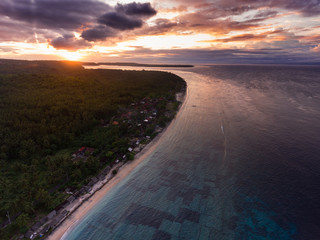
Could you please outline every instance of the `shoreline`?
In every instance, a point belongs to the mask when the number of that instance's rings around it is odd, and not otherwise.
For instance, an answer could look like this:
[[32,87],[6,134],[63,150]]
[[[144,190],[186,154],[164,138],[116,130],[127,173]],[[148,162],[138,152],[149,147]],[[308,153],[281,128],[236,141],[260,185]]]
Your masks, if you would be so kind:
[[[92,187],[96,189],[92,194],[86,197],[76,208],[72,210],[64,220],[60,223],[57,226],[45,239],[52,240],[65,239],[66,235],[75,227],[78,221],[82,220],[93,207],[100,202],[105,195],[116,185],[123,180],[141,163],[153,152],[160,142],[159,140],[165,135],[172,126],[177,117],[180,113],[181,109],[184,105],[187,97],[188,91],[188,87],[186,86],[185,92],[181,92],[176,95],[179,101],[181,101],[180,105],[175,116],[167,126],[150,142],[139,152],[135,156],[134,160],[124,163],[120,163],[112,168],[118,170],[117,174],[113,176],[108,176],[106,182],[100,181],[98,182]],[[111,169],[110,173],[113,171]]]

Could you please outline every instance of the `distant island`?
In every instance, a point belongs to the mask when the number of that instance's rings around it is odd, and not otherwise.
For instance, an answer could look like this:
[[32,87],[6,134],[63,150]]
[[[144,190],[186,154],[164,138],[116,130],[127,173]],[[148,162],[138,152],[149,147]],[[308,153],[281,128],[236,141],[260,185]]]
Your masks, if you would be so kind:
[[82,62],[82,65],[85,66],[99,66],[103,65],[120,66],[125,66],[142,67],[167,67],[180,68],[178,67],[187,68],[194,67],[194,65],[188,65],[170,64],[145,64],[129,62],[103,62],[99,63],[87,62]]

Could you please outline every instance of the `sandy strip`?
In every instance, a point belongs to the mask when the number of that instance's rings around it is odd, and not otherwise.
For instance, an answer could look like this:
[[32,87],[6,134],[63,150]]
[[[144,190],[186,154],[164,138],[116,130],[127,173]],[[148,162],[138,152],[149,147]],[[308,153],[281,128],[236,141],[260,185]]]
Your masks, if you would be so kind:
[[[80,220],[97,204],[98,204],[105,195],[117,184],[121,181],[137,167],[141,162],[145,160],[148,155],[153,152],[160,142],[159,140],[165,133],[169,132],[173,122],[176,120],[174,118],[169,125],[160,133],[136,155],[134,160],[126,163],[121,167],[116,175],[99,190],[93,194],[91,196],[87,201],[85,201],[60,224],[46,239],[51,240],[57,240],[63,238],[65,233],[71,230],[76,224]],[[177,117],[185,101],[180,105],[180,108],[175,118]]]

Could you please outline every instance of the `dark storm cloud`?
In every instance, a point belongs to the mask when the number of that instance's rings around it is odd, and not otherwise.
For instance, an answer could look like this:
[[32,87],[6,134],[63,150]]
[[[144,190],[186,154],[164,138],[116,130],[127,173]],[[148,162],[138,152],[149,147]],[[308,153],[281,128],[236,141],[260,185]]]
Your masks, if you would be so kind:
[[101,26],[97,26],[94,28],[88,29],[82,32],[81,37],[86,40],[89,41],[100,41],[104,40],[108,37],[112,37],[116,36],[116,32],[115,32],[111,29],[107,27]]
[[98,19],[98,23],[103,24],[112,28],[122,30],[131,30],[135,28],[138,28],[142,26],[143,22],[141,19],[131,18],[123,14],[115,12],[110,12],[103,15]]
[[151,17],[157,13],[155,9],[151,7],[151,3],[138,3],[134,2],[127,4],[120,4],[118,3],[113,12],[108,12],[104,14],[98,18],[98,23],[103,24],[109,27],[123,31],[124,30],[130,30],[142,27],[143,23],[143,17]]
[[320,57],[318,53],[311,54],[306,51],[296,52],[291,49],[285,50],[287,49],[273,48],[252,50],[238,49],[213,50],[211,49],[184,49],[162,50],[153,50],[146,48],[138,48],[133,52],[135,53],[129,52],[122,56],[128,59],[132,58],[136,61],[146,62],[145,56],[149,56],[148,62],[150,63],[154,60],[158,63],[180,63],[193,64],[197,63],[208,64],[218,63],[233,64],[287,64],[312,63],[312,62],[319,63],[320,61]]
[[51,41],[50,43],[54,48],[59,49],[63,49],[71,51],[75,51],[79,49],[81,49],[91,47],[91,45],[86,41],[82,39],[76,39],[74,35],[64,35],[66,36],[56,38]]
[[[0,25],[0,40],[11,41],[18,41],[39,42],[37,41],[46,42],[49,38],[49,43],[56,48],[72,50],[90,47],[89,41],[101,41],[111,37],[115,37],[124,31],[142,27],[144,20],[156,14],[156,10],[151,7],[150,3],[139,3],[119,4],[115,7],[111,7],[107,4],[99,0],[0,0],[0,22],[5,23]],[[82,39],[77,39],[73,36],[73,32],[78,32],[82,30],[81,35]],[[35,32],[39,33],[37,39],[35,39]]]
[[148,16],[152,16],[156,14],[157,12],[151,5],[150,3],[140,3],[132,2],[134,3],[124,4],[125,5],[121,4],[118,3],[115,9],[116,9],[117,12],[126,14],[127,15],[133,15]]
[[84,24],[94,21],[96,17],[111,9],[110,6],[97,0],[83,0],[79,1],[71,0],[33,0],[35,1],[27,0],[0,0],[0,15],[6,16],[14,20],[29,23],[32,27],[51,29],[66,29],[73,30],[80,27]]

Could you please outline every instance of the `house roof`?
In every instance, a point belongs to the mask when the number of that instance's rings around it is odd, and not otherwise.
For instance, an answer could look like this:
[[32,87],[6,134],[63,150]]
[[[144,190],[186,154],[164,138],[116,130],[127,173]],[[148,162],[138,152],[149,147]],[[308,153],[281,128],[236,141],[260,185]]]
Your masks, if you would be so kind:
[[86,147],[82,147],[78,150],[81,151],[85,151]]

